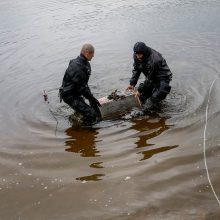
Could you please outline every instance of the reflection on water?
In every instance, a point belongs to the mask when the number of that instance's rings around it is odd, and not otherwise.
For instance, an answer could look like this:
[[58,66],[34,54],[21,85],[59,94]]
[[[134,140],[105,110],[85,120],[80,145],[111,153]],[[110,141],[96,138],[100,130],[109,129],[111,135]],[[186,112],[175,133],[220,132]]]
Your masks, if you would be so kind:
[[[96,143],[99,142],[95,139],[97,139],[98,132],[97,129],[93,128],[73,127],[71,127],[66,130],[66,134],[69,136],[66,138],[65,145],[69,147],[65,149],[67,152],[78,153],[83,157],[96,157],[101,156],[98,151],[97,148]],[[103,179],[101,177],[106,176],[103,174],[94,174],[87,176],[77,177],[76,180],[85,181],[98,181]],[[95,162],[90,165],[91,168],[105,168],[102,166],[102,162]]]
[[165,124],[166,119],[164,118],[160,118],[159,116],[155,115],[155,117],[151,118],[150,118],[147,120],[137,120],[136,119],[135,124],[130,127],[140,132],[138,134],[139,140],[135,143],[137,144],[137,148],[143,148],[141,147],[151,146],[151,144],[147,143],[147,140],[149,140],[159,135],[163,132],[167,130],[169,127],[169,126]]
[[[135,134],[135,137],[138,137],[138,140],[135,142],[136,148],[140,148],[153,147],[154,145],[154,149],[141,151],[142,154],[144,154],[144,159],[143,160],[149,158],[155,154],[172,149],[179,145],[155,148],[154,144],[149,143],[151,139],[155,138],[165,131],[169,129],[170,126],[166,124],[166,118],[162,118],[155,113],[153,117],[148,117],[148,119],[144,118],[133,120],[130,129],[134,129],[134,130],[139,132]],[[67,137],[65,141],[65,145],[69,147],[64,150],[69,152],[78,153],[83,157],[93,157],[102,156],[96,145],[97,142],[101,141],[97,139],[99,132],[98,134],[98,129],[94,128],[71,127],[66,130]],[[104,168],[101,166],[102,162],[98,162],[90,165],[91,167],[96,168]]]
[[142,157],[141,161],[144,160],[151,158],[153,155],[166,151],[170,150],[179,146],[177,145],[173,146],[170,146],[157,148],[152,150],[148,150],[140,152],[139,153],[143,154],[143,159]]
[[[125,136],[124,139],[128,142],[133,142],[133,145],[136,146],[132,151],[134,155],[139,154],[144,156],[138,161],[142,161],[150,158],[155,155],[172,149],[178,147],[178,145],[168,146],[159,146],[152,143],[151,142],[153,139],[159,136],[170,128],[170,126],[166,124],[166,118],[160,116],[155,113],[150,116],[145,116],[141,118],[134,119],[128,123],[124,121],[124,126],[123,124],[120,125],[121,129],[125,127],[125,131],[129,128],[130,131],[135,134],[131,136]],[[69,147],[65,149],[68,152],[80,154],[81,157],[90,157],[94,158],[99,157],[104,162],[107,155],[105,148],[103,151],[97,150],[99,146],[97,144],[108,140],[119,139],[122,134],[116,132],[110,133],[107,132],[104,137],[99,133],[99,128],[90,128],[74,127],[67,128],[66,133],[67,137],[65,141],[65,146]],[[103,169],[101,173],[97,173],[90,175],[75,178],[76,180],[85,181],[94,181],[103,180],[103,178],[107,173],[103,174]],[[103,166],[103,162],[97,161],[95,161],[88,166],[94,169],[99,170],[107,166]],[[119,153],[117,149],[113,150],[113,154],[117,157]],[[106,129],[111,131],[112,127]],[[112,150],[109,146],[107,150]],[[126,148],[122,149],[122,150],[126,151]],[[136,149],[140,149],[137,153]],[[134,161],[130,161],[131,165]],[[125,125],[127,123],[128,128]]]
[[90,167],[95,168],[105,168],[100,164],[103,164],[103,162],[95,162],[97,163],[92,163],[90,166]]
[[74,128],[71,127],[66,130],[66,135],[67,133],[68,137],[65,142],[66,146],[69,146],[65,150],[69,152],[80,153],[81,156],[84,157],[96,157],[101,155],[97,154],[100,152],[96,149],[96,138],[98,133],[95,129],[91,128],[84,128],[80,127]]
[[93,174],[93,175],[81,177],[76,178],[76,180],[85,181],[96,181],[103,180],[100,178],[106,175],[103,174]]
[[137,145],[137,148],[146,148],[144,149],[151,147],[151,149],[147,150],[143,150],[137,153],[139,154],[143,154],[143,158],[140,161],[145,160],[150,158],[154,155],[162,152],[170,150],[174,148],[178,147],[178,145],[170,146],[159,147],[149,143],[147,142],[150,142],[150,139],[154,138],[170,128],[169,127],[165,122],[166,122],[166,118],[160,118],[157,114],[153,114],[155,115],[147,120],[135,120],[134,123],[131,128],[135,129],[136,130],[140,132],[136,135],[139,137],[138,141],[134,143]]

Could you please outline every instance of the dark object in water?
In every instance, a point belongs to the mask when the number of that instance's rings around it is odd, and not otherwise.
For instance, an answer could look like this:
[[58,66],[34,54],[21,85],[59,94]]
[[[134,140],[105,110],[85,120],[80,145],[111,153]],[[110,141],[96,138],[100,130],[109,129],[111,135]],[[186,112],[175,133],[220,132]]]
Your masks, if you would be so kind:
[[49,103],[48,99],[48,95],[44,89],[43,93],[44,101]]
[[[109,95],[98,99],[101,105],[99,108],[101,114],[101,118],[97,118],[97,121],[93,123],[88,123],[88,127],[93,125],[101,120],[118,118],[119,117],[127,113],[133,109],[134,107],[139,108],[141,107],[141,103],[139,99],[135,94],[135,92],[128,92],[120,94],[117,94],[117,90],[116,90]],[[86,122],[83,122],[82,117],[83,116],[78,113],[74,112],[69,118],[69,119],[73,126],[82,126],[86,125]]]
[[110,100],[116,100],[123,99],[127,96],[123,95],[119,95],[117,94],[117,90],[116,90],[109,95],[108,96],[107,98]]
[[99,101],[101,105],[101,107],[99,107],[101,113],[102,119],[112,119],[122,115],[126,113],[131,110],[135,107],[139,108],[141,107],[141,103],[139,99],[135,94],[135,92],[129,92],[123,93],[120,95],[117,94],[117,90],[116,90],[113,92],[108,96],[100,98]]

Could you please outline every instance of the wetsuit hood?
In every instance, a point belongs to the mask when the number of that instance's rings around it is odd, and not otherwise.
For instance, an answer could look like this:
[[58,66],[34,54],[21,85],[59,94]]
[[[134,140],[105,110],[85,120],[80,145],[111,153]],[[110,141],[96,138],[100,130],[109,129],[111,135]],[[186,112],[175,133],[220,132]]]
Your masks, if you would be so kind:
[[145,45],[146,44],[142,42],[139,42],[135,43],[133,50],[134,52],[134,54],[139,53],[143,54],[144,56],[144,58],[148,58],[149,57],[151,53],[151,49]]

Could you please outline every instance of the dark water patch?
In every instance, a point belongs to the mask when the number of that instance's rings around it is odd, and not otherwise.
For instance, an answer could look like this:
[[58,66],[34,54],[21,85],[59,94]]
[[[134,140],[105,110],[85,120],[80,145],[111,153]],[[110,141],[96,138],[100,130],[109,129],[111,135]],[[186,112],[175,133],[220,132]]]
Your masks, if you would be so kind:
[[95,168],[104,168],[101,164],[103,163],[101,162],[98,162],[91,164],[90,167]]
[[76,180],[85,181],[85,182],[88,181],[97,181],[102,180],[102,177],[106,175],[103,174],[92,174],[94,175],[81,177],[76,178]]

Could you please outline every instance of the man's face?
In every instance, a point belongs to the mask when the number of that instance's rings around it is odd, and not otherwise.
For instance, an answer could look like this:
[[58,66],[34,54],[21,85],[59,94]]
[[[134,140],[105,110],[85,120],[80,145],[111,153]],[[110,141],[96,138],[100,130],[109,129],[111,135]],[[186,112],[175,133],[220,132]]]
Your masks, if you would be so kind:
[[141,53],[135,53],[136,57],[138,60],[142,60],[144,55]]
[[85,55],[88,61],[91,61],[94,56],[94,51],[86,51]]

